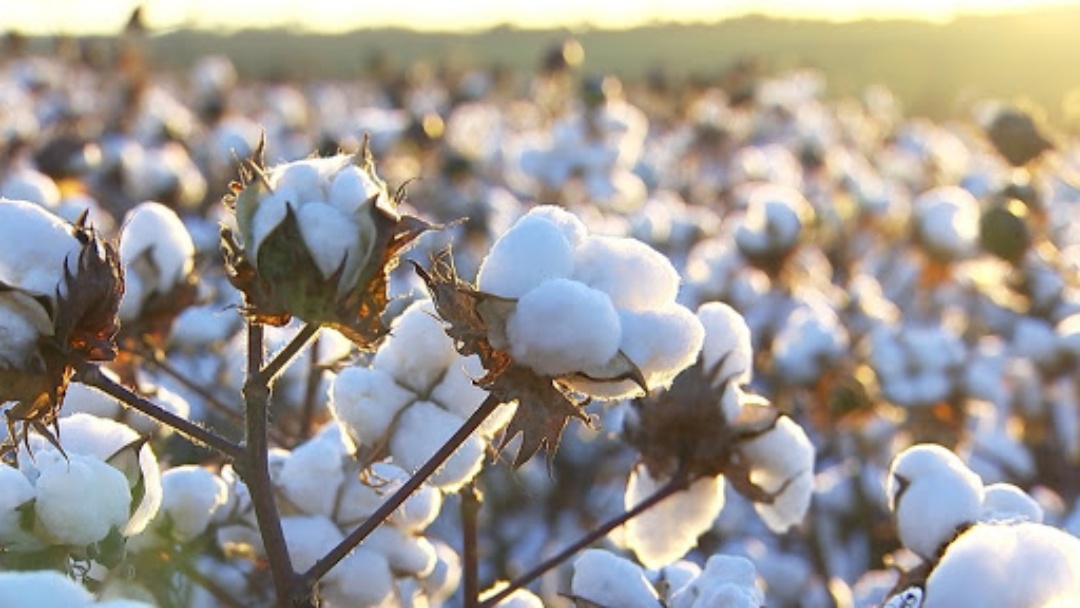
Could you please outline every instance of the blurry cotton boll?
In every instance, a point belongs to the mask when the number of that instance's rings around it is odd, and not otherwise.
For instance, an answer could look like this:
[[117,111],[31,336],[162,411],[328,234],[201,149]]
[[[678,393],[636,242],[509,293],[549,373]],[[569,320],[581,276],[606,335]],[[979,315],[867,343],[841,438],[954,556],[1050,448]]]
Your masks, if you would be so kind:
[[[524,588],[519,588],[498,603],[496,608],[544,608],[544,604],[542,600],[532,592]],[[509,584],[505,581],[500,581],[491,587],[483,591],[480,595],[481,600],[487,597],[490,597],[499,592]]]
[[739,148],[732,157],[729,179],[732,185],[751,184],[751,189],[757,184],[774,184],[780,187],[798,189],[802,187],[802,170],[795,156],[787,149],[780,145],[767,145],[765,146],[750,146]]
[[415,394],[398,385],[390,373],[378,368],[348,367],[338,374],[332,384],[330,407],[336,419],[346,426],[362,446],[376,443],[389,429],[396,414],[415,399]]
[[49,570],[39,570],[20,572],[16,571],[0,572],[0,605],[13,608],[50,607],[79,608],[149,608],[150,604],[132,600],[120,600],[97,602],[92,594],[84,587],[61,572]]
[[149,532],[167,529],[181,542],[189,541],[202,534],[210,524],[217,509],[226,503],[227,489],[225,482],[218,476],[203,468],[190,465],[182,465],[170,469],[162,475],[162,482],[164,498],[161,510]]
[[28,201],[47,208],[56,208],[61,200],[61,192],[55,182],[48,176],[25,164],[21,164],[7,171],[0,185],[0,198]]
[[314,437],[292,450],[283,464],[276,481],[287,499],[308,514],[332,516],[337,498],[338,490],[345,478],[344,462],[353,452],[352,445],[338,425],[328,424]]
[[956,186],[942,186],[919,195],[912,203],[915,225],[916,238],[925,246],[929,254],[940,261],[949,262],[967,258],[975,252],[977,245],[980,210],[978,202],[971,193]]
[[130,198],[137,201],[161,201],[189,208],[195,207],[203,202],[207,189],[206,179],[183,147],[175,142],[167,142],[159,147],[145,148],[133,148],[123,157],[122,172],[125,189]]
[[735,239],[740,251],[756,266],[771,274],[777,272],[802,238],[804,228],[812,219],[813,209],[799,191],[785,186],[767,184],[747,186],[751,189],[748,199],[746,212],[735,233]]
[[586,549],[573,563],[573,576],[571,582],[571,593],[573,597],[603,606],[618,606],[628,608],[657,608],[661,606],[658,595],[649,582],[641,568],[632,562],[601,549]]
[[764,604],[766,598],[756,584],[756,572],[753,564],[746,558],[723,555],[713,555],[707,560],[704,570],[689,583],[675,591],[670,598],[667,605],[673,608],[705,608],[722,606],[732,608],[758,608]]
[[[638,560],[647,568],[657,568],[669,564],[682,557],[697,544],[699,536],[710,529],[714,521],[724,506],[724,477],[711,478],[707,477],[696,481],[685,491],[675,494],[626,523],[626,543],[634,552]],[[626,491],[625,502],[626,509],[631,509],[657,491],[667,480],[653,478],[646,467],[638,466],[631,472]]]
[[166,297],[177,287],[188,282],[193,272],[195,248],[191,237],[183,223],[174,211],[159,203],[145,202],[132,209],[125,218],[121,234],[120,249],[121,261],[125,269],[125,293],[121,302],[120,315],[122,320],[129,321],[137,317],[145,301],[153,296]]
[[345,538],[335,523],[325,516],[317,515],[292,515],[281,517],[282,531],[284,535],[293,567],[300,572],[306,571]]
[[985,522],[1007,522],[1028,521],[1041,524],[1045,515],[1043,509],[1036,500],[1018,487],[1012,484],[1002,483],[996,483],[985,486],[982,506],[979,520]]
[[391,595],[393,589],[394,575],[387,560],[381,553],[359,546],[338,563],[323,581],[320,590],[322,599],[332,608],[361,608],[384,605],[386,601]]
[[777,335],[773,344],[774,360],[777,370],[788,382],[804,385],[813,384],[827,372],[834,363],[847,353],[849,342],[848,336],[836,313],[826,306],[801,306],[792,312]]
[[908,448],[894,459],[886,483],[889,505],[894,515],[900,539],[904,545],[925,559],[930,559],[943,546],[950,541],[959,529],[976,521],[982,508],[984,490],[982,482],[955,454],[938,445],[924,444]]
[[738,385],[745,385],[751,383],[753,370],[753,355],[750,330],[744,318],[732,307],[722,302],[709,302],[699,307],[697,314],[702,323],[707,336],[702,345],[702,358],[705,369],[710,370],[716,368],[714,383],[721,384],[732,382]]
[[[395,462],[408,471],[413,471],[425,463],[451,436],[465,421],[456,415],[439,407],[433,403],[421,401],[408,408],[402,415],[391,441],[391,451]],[[476,475],[482,466],[484,454],[484,441],[474,435],[466,440],[431,478],[431,482],[449,492],[454,492]]]
[[[765,491],[774,495],[771,502],[755,502],[754,508],[773,532],[782,533],[801,521],[809,507],[813,491],[813,471],[815,450],[801,427],[787,416],[778,419],[774,427],[760,436],[745,442],[740,449],[750,469],[750,480]],[[755,404],[746,407],[760,407]]]
[[35,481],[35,512],[38,524],[43,528],[46,538],[60,544],[83,546],[103,540],[112,530],[122,528],[129,519],[132,497],[127,481],[121,472],[96,458],[78,453],[70,453],[66,460],[57,450],[37,453],[37,475]]
[[1041,608],[1059,602],[1068,606],[1080,599],[1080,539],[1055,528],[1036,523],[1023,522],[1014,524],[976,524],[950,544],[927,580],[924,608],[942,608],[958,606],[994,606],[1004,608]]

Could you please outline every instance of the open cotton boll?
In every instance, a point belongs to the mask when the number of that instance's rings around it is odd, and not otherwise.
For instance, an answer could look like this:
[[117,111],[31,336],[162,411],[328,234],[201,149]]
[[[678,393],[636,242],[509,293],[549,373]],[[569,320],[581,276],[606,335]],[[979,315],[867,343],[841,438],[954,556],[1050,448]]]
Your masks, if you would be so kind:
[[980,210],[978,201],[970,192],[957,186],[942,186],[920,194],[912,203],[918,236],[931,252],[946,259],[955,259],[965,257],[976,249],[980,219]]
[[288,516],[282,517],[281,525],[294,569],[299,572],[305,572],[345,538],[338,528],[329,518],[319,515],[305,515],[303,516]]
[[0,197],[15,200],[24,200],[48,208],[55,208],[61,200],[61,192],[54,180],[47,175],[31,167],[24,164],[5,170],[6,176],[0,186]]
[[791,187],[775,184],[762,184],[753,186],[748,198],[746,214],[736,230],[735,239],[740,250],[751,256],[778,254],[790,250],[798,243],[805,219],[812,213],[812,208],[799,191]]
[[[724,481],[722,477],[704,477],[694,482],[687,490],[674,494],[647,511],[627,522],[625,540],[628,547],[633,550],[639,562],[647,568],[654,569],[667,565],[682,557],[697,544],[698,537],[710,528],[724,506]],[[644,465],[639,465],[632,471],[626,488],[625,507],[631,509],[654,493],[668,481],[655,479]]]
[[62,573],[52,570],[39,570],[35,571],[0,571],[0,605],[10,608],[42,608],[46,607],[67,608],[89,608],[94,606],[94,597],[87,589]]
[[698,317],[684,307],[677,305],[670,305],[658,310],[638,312],[620,311],[622,334],[620,349],[640,370],[649,388],[667,387],[678,374],[696,361],[704,339],[705,331]]
[[322,201],[310,201],[300,206],[297,215],[297,220],[304,243],[324,278],[329,278],[343,266],[343,270],[339,282],[339,289],[344,290],[355,284],[362,264],[367,258],[368,249],[373,243],[372,234],[364,234],[359,223],[351,216],[346,215],[336,208]]
[[602,606],[618,606],[622,608],[659,608],[661,604],[655,589],[651,586],[640,567],[630,561],[601,549],[586,549],[573,563],[573,575],[571,581],[571,595]]
[[818,380],[833,362],[847,353],[849,343],[848,336],[834,311],[826,306],[804,307],[794,310],[777,334],[773,343],[774,361],[777,371],[789,383],[804,385],[811,384]]
[[940,547],[951,539],[959,527],[976,521],[981,511],[983,499],[983,483],[953,452],[937,445],[921,444],[905,449],[893,461],[885,484],[890,508],[894,513],[901,542],[909,549],[926,559],[933,557]]
[[584,223],[575,215],[559,205],[538,205],[529,210],[527,216],[541,218],[557,226],[570,246],[575,249],[581,245],[588,236],[588,230]]
[[[79,413],[83,413],[101,418],[115,418],[123,408],[118,400],[98,390],[78,382],[72,382],[65,393],[61,413],[64,417]],[[106,375],[116,379],[113,373],[103,368],[102,372]]]
[[[423,401],[414,404],[402,414],[390,443],[390,450],[395,463],[407,471],[414,471],[424,464],[453,434],[464,423],[464,419],[429,402]],[[484,453],[484,441],[475,434],[467,439],[428,481],[446,492],[454,492],[477,474],[482,466]]]
[[159,273],[154,287],[163,292],[180,281],[193,270],[195,249],[192,239],[186,227],[174,211],[164,205],[154,202],[144,202],[132,209],[125,218],[120,240],[120,255],[122,264],[126,267],[143,255],[149,255]]
[[391,323],[390,334],[375,354],[372,366],[389,372],[398,383],[420,395],[427,395],[449,366],[458,356],[452,341],[446,334],[435,312],[432,301],[424,299],[414,302]]
[[1036,523],[1042,523],[1044,516],[1044,511],[1037,501],[1017,486],[1007,483],[996,483],[985,486],[982,505],[978,521],[988,522],[1001,521],[1005,522],[1028,521]]
[[705,332],[701,353],[704,369],[709,370],[723,360],[713,380],[717,382],[725,382],[729,380],[740,385],[748,384],[752,379],[752,371],[753,356],[750,330],[743,316],[730,306],[722,302],[710,302],[700,306],[697,313]]
[[756,584],[756,573],[753,563],[742,557],[717,554],[709,557],[701,574],[672,595],[669,604],[670,608],[758,608],[764,604],[766,598]]
[[[481,378],[486,373],[478,356],[472,355],[468,357],[460,357],[450,364],[442,380],[431,392],[431,401],[463,418],[470,416],[483,402],[489,394],[474,383],[474,379]],[[483,421],[478,429],[480,435],[489,439],[510,422],[517,407],[517,402],[502,403]]]
[[403,575],[421,578],[426,576],[434,569],[437,559],[434,545],[424,537],[410,534],[394,526],[380,526],[365,541],[364,546],[371,550],[379,552],[385,556],[394,572]]
[[276,166],[270,170],[268,177],[271,186],[274,191],[288,190],[294,192],[297,198],[291,200],[295,203],[300,201],[317,200],[326,200],[327,196],[326,187],[326,176],[342,166],[342,161],[340,157],[311,158]]
[[447,544],[438,540],[432,541],[436,554],[436,564],[430,573],[419,582],[432,605],[440,605],[455,593],[461,581],[462,573],[461,559],[457,552]]
[[601,368],[615,356],[621,342],[622,332],[619,317],[609,297],[604,293],[568,279],[553,279],[542,284],[521,297],[509,318],[506,329],[512,355],[516,362],[530,367],[541,375],[558,376],[592,368]]
[[261,199],[251,218],[250,232],[252,241],[249,245],[252,253],[251,259],[253,265],[257,266],[260,248],[267,236],[285,220],[290,209],[295,213],[299,206],[299,200],[297,195],[293,190],[279,188]]
[[385,185],[377,183],[371,174],[354,165],[350,164],[339,171],[333,178],[330,185],[328,196],[329,203],[347,215],[352,215],[358,212],[364,204],[374,196],[386,196]]
[[658,308],[674,303],[678,292],[679,282],[678,272],[667,258],[644,243],[635,239],[603,236],[589,236],[574,253],[574,270],[572,278],[607,294],[618,309],[642,311]]
[[959,606],[993,606],[997,608],[1041,608],[1063,596],[1075,598],[1080,594],[1080,540],[1058,529],[1036,523],[1025,522],[1016,524],[976,524],[950,544],[927,580],[924,608],[951,608]]
[[320,598],[332,608],[359,608],[382,605],[390,596],[393,589],[394,577],[389,564],[385,557],[379,552],[362,547],[358,547],[341,560],[328,574],[323,580],[320,586]]
[[507,298],[519,298],[545,281],[570,277],[574,270],[574,252],[564,228],[540,214],[529,214],[520,220],[496,241],[479,268],[476,285],[480,291]]
[[182,465],[167,470],[162,476],[163,500],[159,518],[167,517],[177,538],[182,541],[187,541],[203,533],[211,522],[217,509],[227,502],[228,488],[223,480],[206,469],[192,465]]
[[378,442],[388,431],[397,413],[416,398],[413,393],[397,384],[389,372],[375,367],[347,367],[336,376],[331,384],[329,409],[334,416],[363,445],[370,445]]
[[103,540],[113,528],[121,528],[129,521],[132,496],[126,479],[121,472],[96,458],[82,454],[69,452],[67,460],[55,450],[38,453],[38,474],[35,484],[35,510],[38,521],[48,536],[57,543],[75,546],[83,546]]
[[345,478],[344,464],[350,453],[351,446],[347,444],[340,433],[328,432],[324,431],[293,450],[283,464],[277,477],[276,482],[290,501],[306,513],[331,516],[335,506],[338,491]]
[[82,245],[73,235],[68,223],[34,203],[16,200],[0,199],[0,281],[32,292],[54,297],[59,283],[63,278],[66,259],[77,260]]
[[[354,489],[341,499],[341,509],[338,517],[350,521],[368,516],[376,510],[386,498],[398,490],[409,479],[409,474],[399,466],[385,462],[376,462],[370,468],[370,485],[364,485],[362,480],[357,479],[367,492]],[[408,532],[419,532],[428,526],[437,516],[442,504],[442,494],[438,489],[423,483],[391,516],[389,521]]]
[[655,579],[652,580],[654,587],[665,589],[665,600],[669,602],[676,593],[688,585],[702,573],[702,567],[695,563],[687,560],[679,560],[660,569],[655,575]]
[[750,480],[768,493],[780,492],[771,503],[755,503],[755,509],[769,528],[775,532],[782,533],[800,521],[808,510],[813,491],[815,449],[802,428],[787,416],[782,416],[770,431],[742,443],[740,450],[745,461],[750,467]]

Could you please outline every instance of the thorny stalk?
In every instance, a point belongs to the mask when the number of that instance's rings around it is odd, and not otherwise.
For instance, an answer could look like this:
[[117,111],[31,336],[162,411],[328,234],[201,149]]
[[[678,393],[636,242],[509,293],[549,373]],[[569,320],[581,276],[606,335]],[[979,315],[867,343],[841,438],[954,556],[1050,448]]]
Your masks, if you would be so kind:
[[605,536],[616,528],[658,504],[670,496],[687,489],[692,481],[686,473],[678,471],[669,482],[659,488],[642,502],[589,532],[577,541],[520,576],[496,593],[486,598],[479,604],[480,608],[492,608],[517,590],[526,586],[550,570],[556,567],[577,553]]
[[278,607],[285,607],[295,600],[293,592],[296,587],[296,576],[291,563],[276,502],[268,465],[268,415],[270,392],[270,381],[274,374],[267,374],[263,368],[264,328],[260,323],[248,322],[247,378],[243,388],[245,408],[245,438],[243,459],[238,470],[248,487],[275,588]]

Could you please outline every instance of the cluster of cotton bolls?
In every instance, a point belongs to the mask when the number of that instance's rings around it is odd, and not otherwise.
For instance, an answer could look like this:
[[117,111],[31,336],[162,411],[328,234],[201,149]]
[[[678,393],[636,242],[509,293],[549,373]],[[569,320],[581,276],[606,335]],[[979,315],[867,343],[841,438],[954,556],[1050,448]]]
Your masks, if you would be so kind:
[[[492,562],[479,565],[482,583],[511,578],[662,485],[673,471],[647,469],[627,436],[641,382],[660,397],[701,352],[710,364],[726,358],[712,402],[730,423],[783,411],[770,431],[740,444],[747,471],[711,475],[610,536],[610,552],[589,552],[503,604],[564,606],[563,593],[602,605],[874,606],[898,583],[885,561],[936,563],[922,588],[926,605],[951,603],[941,580],[981,568],[979,559],[1031,561],[1047,577],[1065,572],[1026,551],[1047,541],[1045,528],[1001,523],[1014,498],[1034,523],[1036,507],[998,482],[1018,485],[1057,529],[1080,532],[1080,396],[1074,378],[1080,362],[1080,295],[1075,277],[1078,146],[1068,138],[1027,157],[992,133],[992,120],[941,122],[910,118],[884,87],[834,103],[822,75],[806,71],[770,76],[737,70],[729,81],[659,90],[576,72],[569,61],[554,62],[533,75],[417,68],[348,82],[252,83],[223,55],[197,62],[188,73],[157,70],[143,76],[53,57],[9,56],[0,61],[0,196],[27,202],[0,204],[0,282],[54,299],[65,259],[79,246],[58,218],[74,221],[84,210],[99,233],[117,238],[127,286],[121,306],[121,355],[104,373],[180,415],[228,434],[239,427],[245,343],[240,298],[221,272],[218,229],[230,180],[265,135],[268,168],[233,227],[256,266],[276,253],[307,250],[315,272],[291,279],[336,280],[343,292],[357,277],[374,240],[365,214],[408,179],[408,201],[419,215],[452,224],[417,248],[430,253],[451,239],[460,276],[505,305],[488,339],[538,375],[607,403],[587,406],[597,429],[570,421],[550,462],[485,466],[484,455],[515,412],[499,410],[391,521],[329,575],[321,589],[330,604],[455,605],[461,526],[450,510],[462,485],[473,482],[485,494],[479,543]],[[30,434],[33,453],[3,471],[0,593],[49,580],[14,580],[12,555],[63,548],[74,561],[49,565],[104,584],[100,596],[160,601],[159,586],[108,574],[118,544],[150,571],[181,579],[191,606],[266,600],[269,588],[250,499],[235,472],[104,395],[74,382],[65,396],[59,434],[67,459],[43,436]],[[489,370],[456,352],[407,263],[392,274],[387,337],[369,354],[329,328],[280,375],[274,388],[272,471],[295,564],[306,568],[427,459],[488,395],[473,383]],[[5,288],[0,295],[0,370],[22,365],[49,329],[45,302]],[[135,439],[147,435],[164,469],[156,486],[109,456]],[[913,507],[941,470],[978,496]],[[291,250],[268,236],[292,215],[299,221]],[[271,352],[288,342],[299,324],[266,329]],[[912,526],[918,521],[960,507],[966,510],[937,527]],[[364,134],[379,163],[380,179],[362,167]],[[938,441],[956,456],[920,448],[891,463],[909,444]],[[724,319],[739,348],[707,336]],[[184,556],[184,573],[159,562],[164,548]],[[959,526],[968,530],[938,555]],[[91,604],[77,589],[68,604]]]

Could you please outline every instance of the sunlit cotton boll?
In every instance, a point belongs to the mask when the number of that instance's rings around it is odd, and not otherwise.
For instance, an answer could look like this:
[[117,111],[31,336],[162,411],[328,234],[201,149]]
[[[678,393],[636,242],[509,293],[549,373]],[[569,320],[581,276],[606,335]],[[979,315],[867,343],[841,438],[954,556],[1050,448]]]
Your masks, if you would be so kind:
[[531,367],[543,375],[559,376],[590,368],[601,368],[617,353],[622,336],[622,329],[618,314],[609,297],[602,292],[575,281],[564,279],[555,279],[544,283],[522,296],[507,323],[507,333],[512,355],[517,362]]
[[33,545],[38,543],[20,526],[21,513],[19,509],[35,498],[35,489],[23,473],[10,466],[0,464],[0,545],[17,549],[26,544]]
[[1072,602],[1060,605],[1074,605],[1080,597],[1080,539],[1058,529],[1036,523],[1024,522],[1015,524],[976,524],[949,545],[926,582],[926,601],[922,608],[950,608],[958,606],[993,606],[999,608],[1041,608],[1068,597]]
[[71,608],[89,608],[94,605],[94,598],[88,590],[60,572],[49,570],[40,570],[36,571],[12,571],[0,572],[0,605],[12,608],[29,608],[49,606]]
[[[464,419],[427,401],[420,401],[411,406],[401,415],[390,443],[390,449],[394,462],[407,471],[414,471],[424,464],[451,436],[464,423]],[[474,435],[466,440],[430,479],[430,483],[448,492],[455,491],[474,477],[482,467],[485,445],[482,439]]]
[[1009,522],[1028,521],[1036,523],[1042,523],[1044,516],[1044,511],[1037,501],[1017,486],[1007,483],[996,483],[985,486],[983,500],[979,520],[985,522],[992,522],[996,521]]
[[733,307],[721,302],[709,302],[699,307],[697,314],[704,327],[706,338],[703,343],[701,353],[704,369],[710,370],[719,364],[713,379],[713,383],[724,383],[731,381],[738,385],[744,385],[751,382],[753,357],[751,333],[744,318]]
[[56,449],[38,453],[38,475],[35,481],[35,510],[38,521],[50,539],[61,544],[83,546],[103,540],[112,529],[122,528],[129,520],[132,496],[126,479],[121,472],[96,458],[71,452],[66,460]]
[[575,252],[574,279],[607,294],[617,308],[623,310],[642,311],[651,310],[674,302],[678,291],[679,275],[667,258],[644,243],[634,239],[598,236],[589,236]]
[[227,501],[227,487],[223,480],[209,471],[200,467],[191,465],[182,465],[167,470],[162,476],[162,482],[164,498],[158,518],[167,518],[171,524],[171,528],[179,540],[187,541],[203,533],[210,523],[216,510]]
[[942,186],[923,193],[914,200],[912,206],[915,217],[917,234],[922,243],[927,247],[930,253],[944,260],[953,260],[965,258],[974,251],[977,243],[980,211],[978,202],[971,193],[957,186]]
[[389,564],[381,553],[359,546],[341,560],[325,577],[320,587],[320,598],[332,608],[364,607],[381,605],[392,593],[394,577]]
[[290,502],[309,514],[331,515],[336,503],[338,490],[345,478],[344,463],[352,451],[352,447],[335,424],[325,425],[316,436],[294,449],[283,464],[276,481]]
[[772,503],[755,502],[754,508],[772,531],[782,534],[802,520],[808,509],[813,492],[815,449],[802,428],[787,416],[781,416],[772,429],[759,436],[744,442],[739,450],[750,468],[750,480],[767,492],[776,494]]
[[125,271],[125,290],[120,309],[121,318],[127,320],[135,318],[146,298],[155,293],[165,295],[193,271],[195,247],[189,232],[175,212],[160,203],[144,202],[130,211],[124,221],[120,241],[120,258]]
[[696,578],[673,594],[668,604],[672,608],[758,608],[764,604],[765,599],[763,593],[756,587],[756,572],[753,564],[745,558],[725,555],[713,555],[707,561],[704,569]]
[[[709,529],[724,506],[724,479],[705,477],[696,481],[686,490],[673,495],[626,523],[626,543],[634,552],[640,562],[647,568],[657,568],[669,564],[682,557],[697,544],[698,537]],[[667,480],[655,480],[644,465],[640,465],[632,471],[626,488],[625,507],[631,509],[657,491]]]
[[[574,220],[566,219],[561,227],[548,216],[562,220],[564,216],[550,212],[546,215],[534,211],[520,220],[495,242],[479,270],[477,280],[478,290],[508,298],[519,298],[545,281],[560,278],[568,278],[574,270],[574,246],[569,238],[579,232],[580,220],[562,211]],[[580,231],[585,231],[581,224]]]
[[630,561],[600,549],[587,549],[573,563],[573,576],[571,582],[571,594],[575,597],[603,606],[619,606],[625,608],[659,608],[661,604],[658,596],[639,566]]
[[448,367],[458,356],[453,344],[436,316],[433,304],[430,300],[420,300],[411,304],[391,323],[390,334],[377,351],[371,366],[390,373],[399,385],[406,387],[418,395],[427,395],[446,371]]
[[417,577],[425,577],[433,570],[437,562],[437,558],[434,545],[424,537],[410,534],[394,526],[384,526],[375,530],[365,541],[364,546],[385,556],[392,569],[397,573]]
[[346,367],[334,378],[330,390],[330,409],[335,418],[345,426],[361,445],[371,445],[379,441],[388,431],[397,413],[416,399],[415,394],[397,384],[390,372],[374,367]]
[[303,572],[309,569],[339,543],[345,537],[338,528],[329,518],[319,515],[297,515],[283,517],[281,523],[293,567],[298,571]]
[[977,520],[983,504],[983,483],[955,454],[938,445],[921,444],[906,449],[893,460],[886,483],[886,490],[890,507],[893,512],[901,542],[909,549],[928,560],[946,543],[950,540],[959,528]]

